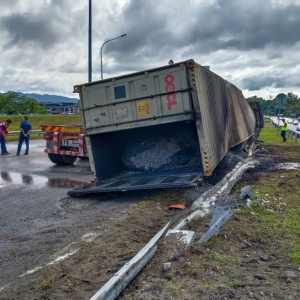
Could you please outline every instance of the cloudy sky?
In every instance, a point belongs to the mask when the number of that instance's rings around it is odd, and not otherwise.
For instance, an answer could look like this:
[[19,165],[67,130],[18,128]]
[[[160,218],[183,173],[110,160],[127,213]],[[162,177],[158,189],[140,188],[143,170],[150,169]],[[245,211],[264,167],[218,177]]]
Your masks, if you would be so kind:
[[[300,28],[300,0],[129,0],[93,0],[93,80],[100,80],[100,49],[103,42],[123,34],[127,36],[106,44],[103,51],[103,66],[105,78],[164,65],[172,58],[175,62],[192,58],[201,65],[210,65],[213,71],[239,87],[246,97],[256,95],[267,98],[274,97],[279,93],[293,92],[300,95]],[[24,92],[48,93],[73,97],[73,85],[88,82],[88,0],[0,0],[0,91],[4,92],[10,90]]]

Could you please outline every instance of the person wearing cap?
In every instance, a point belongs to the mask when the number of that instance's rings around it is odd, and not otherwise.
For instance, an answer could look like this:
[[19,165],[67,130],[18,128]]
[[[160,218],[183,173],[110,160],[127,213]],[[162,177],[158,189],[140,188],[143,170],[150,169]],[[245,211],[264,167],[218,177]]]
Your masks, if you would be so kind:
[[285,120],[286,119],[282,119],[283,124],[281,130],[281,135],[283,139],[283,143],[284,142],[287,140],[285,136],[288,128],[287,124]]
[[2,155],[7,155],[11,153],[8,153],[6,146],[6,140],[7,142],[6,136],[8,133],[8,128],[11,123],[11,120],[9,119],[0,124],[0,135],[1,149]]

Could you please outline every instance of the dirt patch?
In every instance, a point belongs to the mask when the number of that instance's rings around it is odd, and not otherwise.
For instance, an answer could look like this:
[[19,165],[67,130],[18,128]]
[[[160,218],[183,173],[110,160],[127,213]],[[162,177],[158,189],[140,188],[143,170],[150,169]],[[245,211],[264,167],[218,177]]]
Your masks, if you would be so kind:
[[[168,256],[168,250],[163,239],[159,245],[161,249],[145,269],[131,284],[119,299],[249,299],[285,299],[289,296],[299,299],[300,291],[298,279],[285,278],[285,271],[290,271],[298,276],[298,269],[292,265],[290,259],[283,254],[284,247],[278,251],[278,243],[274,244],[274,238],[267,233],[263,234],[252,226],[252,222],[244,219],[239,216],[234,216],[218,236],[203,245],[195,244],[189,249],[174,256],[173,250]],[[197,234],[204,233],[207,229],[206,224],[211,220],[209,215],[199,222],[194,222],[190,227],[197,230]],[[165,273],[162,269],[162,263],[171,261],[171,269]],[[248,244],[243,241],[247,238]]]
[[[66,259],[52,264],[46,264],[39,266],[28,266],[28,271],[40,266],[42,268],[37,271],[22,277],[16,280],[0,291],[0,299],[88,299],[103,285],[151,239],[177,212],[168,209],[169,204],[183,203],[188,199],[183,196],[185,190],[178,189],[177,191],[172,190],[172,192],[166,191],[154,192],[152,196],[146,197],[139,202],[131,205],[117,214],[114,214],[114,218],[106,218],[102,225],[100,221],[97,227],[91,227],[91,234],[84,239],[76,241],[66,253],[76,252]],[[61,199],[61,207],[67,210],[74,200],[69,198]],[[115,195],[111,194],[109,198],[113,199]]]
[[[292,150],[292,155],[281,157],[282,149],[263,146],[269,150],[260,153],[260,166],[247,172],[228,198],[228,202],[216,203],[224,208],[235,208],[234,215],[223,227],[218,236],[203,244],[196,243],[186,250],[182,244],[170,237],[159,241],[157,252],[151,261],[123,292],[119,300],[171,299],[300,299],[300,283],[298,266],[294,261],[298,254],[294,248],[297,243],[275,222],[273,214],[280,212],[287,214],[285,203],[289,205],[295,204],[297,199],[283,201],[287,189],[292,189],[299,181],[299,175],[296,171],[276,170],[272,167],[278,163],[296,160],[296,151]],[[154,192],[118,212],[113,214],[113,218],[99,218],[98,222],[89,226],[91,234],[73,244],[70,258],[47,265],[43,265],[41,269],[13,281],[0,292],[0,299],[88,299],[95,293],[159,231],[172,217],[177,212],[168,210],[168,205],[183,203],[190,207],[191,201],[209,189],[220,179],[222,172],[227,173],[231,162],[221,165],[213,177],[205,180],[198,186],[191,189],[176,189]],[[260,207],[239,207],[246,202],[238,199],[241,187],[249,184],[253,186],[253,193],[264,200],[264,218],[260,218]],[[190,223],[188,229],[196,232],[196,242],[208,230],[211,214]],[[75,202],[71,198],[61,199],[60,209],[67,210]],[[109,194],[104,197],[107,201],[116,199],[115,194]],[[232,165],[240,160],[237,156],[232,156]],[[170,263],[170,270],[163,269],[163,263]],[[91,205],[100,205],[96,195]],[[29,270],[40,266],[27,266]],[[296,219],[292,218],[293,223],[298,224]],[[29,249],[28,256],[35,249]],[[291,224],[286,224],[286,228],[290,229]],[[293,261],[291,252],[295,256]],[[58,218],[64,218],[63,214]]]

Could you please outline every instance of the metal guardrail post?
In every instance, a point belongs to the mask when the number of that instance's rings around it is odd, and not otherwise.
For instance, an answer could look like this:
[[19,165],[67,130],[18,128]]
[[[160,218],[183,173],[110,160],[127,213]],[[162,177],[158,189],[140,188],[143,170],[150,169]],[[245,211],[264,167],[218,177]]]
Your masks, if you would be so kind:
[[298,133],[296,133],[295,138],[295,143],[297,143],[298,135]]

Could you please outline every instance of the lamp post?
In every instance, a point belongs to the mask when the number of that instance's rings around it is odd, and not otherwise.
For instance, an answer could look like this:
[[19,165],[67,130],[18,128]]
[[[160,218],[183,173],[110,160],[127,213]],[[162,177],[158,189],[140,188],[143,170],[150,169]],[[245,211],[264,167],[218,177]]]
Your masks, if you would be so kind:
[[126,34],[124,34],[120,36],[109,40],[105,41],[101,47],[100,53],[101,59],[101,80],[103,80],[103,74],[102,59],[102,49],[103,47],[106,43],[116,39],[122,38],[123,37],[128,35]]
[[91,82],[92,80],[92,0],[89,0],[89,26],[88,43],[88,82]]

